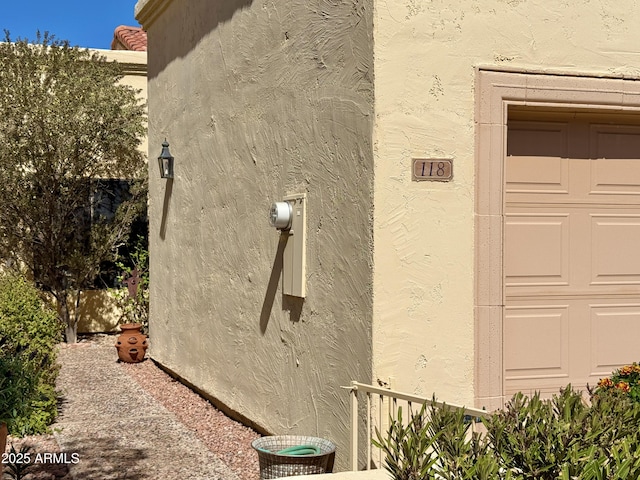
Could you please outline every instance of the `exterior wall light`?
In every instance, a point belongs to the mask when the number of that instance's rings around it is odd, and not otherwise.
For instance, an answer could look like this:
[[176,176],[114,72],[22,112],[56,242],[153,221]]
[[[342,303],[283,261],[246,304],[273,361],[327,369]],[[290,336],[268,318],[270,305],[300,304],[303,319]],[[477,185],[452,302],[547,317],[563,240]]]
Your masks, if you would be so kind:
[[158,162],[160,170],[161,178],[172,179],[174,178],[174,158],[171,154],[169,150],[169,144],[165,138],[164,142],[162,144],[162,150],[160,155],[158,158]]

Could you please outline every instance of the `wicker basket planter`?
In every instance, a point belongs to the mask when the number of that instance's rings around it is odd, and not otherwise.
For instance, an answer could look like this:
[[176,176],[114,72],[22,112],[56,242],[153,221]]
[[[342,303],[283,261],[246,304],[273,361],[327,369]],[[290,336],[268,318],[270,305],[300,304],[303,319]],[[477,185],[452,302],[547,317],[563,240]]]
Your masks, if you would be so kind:
[[[285,477],[304,475],[328,473],[332,473],[335,456],[335,445],[328,440],[316,437],[304,436],[286,435],[282,436],[267,436],[256,439],[252,443],[252,447],[258,452],[260,472],[260,478],[264,480]],[[317,447],[321,453],[306,455],[293,455],[276,453],[285,449],[300,445],[306,445]]]

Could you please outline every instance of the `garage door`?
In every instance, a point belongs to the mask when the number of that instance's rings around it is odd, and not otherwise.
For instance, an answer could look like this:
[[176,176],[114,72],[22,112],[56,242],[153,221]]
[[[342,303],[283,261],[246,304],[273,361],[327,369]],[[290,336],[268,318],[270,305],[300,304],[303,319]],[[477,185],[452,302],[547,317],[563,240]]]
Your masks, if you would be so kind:
[[527,110],[523,108],[509,110],[505,171],[504,262],[505,299],[503,335],[504,394],[509,396],[518,391],[529,393],[537,389],[547,396],[569,383],[579,388],[594,384],[620,365],[640,360],[640,122],[635,115],[611,115]]

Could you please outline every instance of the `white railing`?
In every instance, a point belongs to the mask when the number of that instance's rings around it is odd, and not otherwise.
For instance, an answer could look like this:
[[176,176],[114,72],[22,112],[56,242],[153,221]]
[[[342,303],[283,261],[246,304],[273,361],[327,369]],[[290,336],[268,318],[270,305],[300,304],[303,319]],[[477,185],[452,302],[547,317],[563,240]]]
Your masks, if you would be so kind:
[[[414,404],[422,406],[423,404],[432,405],[439,409],[445,404],[427,398],[374,386],[352,381],[350,387],[342,387],[350,390],[350,404],[351,408],[350,419],[350,468],[353,472],[358,470],[358,443],[359,405],[358,392],[366,394],[365,416],[366,428],[366,470],[372,469],[373,445],[371,440],[376,426],[382,432],[389,418],[396,418],[400,401],[407,407],[407,411],[411,413]],[[457,410],[462,410],[471,422],[471,432],[479,431],[479,418],[489,418],[491,414],[483,410],[446,403],[448,407]],[[380,468],[382,464],[382,451],[376,448],[377,454],[376,465]]]

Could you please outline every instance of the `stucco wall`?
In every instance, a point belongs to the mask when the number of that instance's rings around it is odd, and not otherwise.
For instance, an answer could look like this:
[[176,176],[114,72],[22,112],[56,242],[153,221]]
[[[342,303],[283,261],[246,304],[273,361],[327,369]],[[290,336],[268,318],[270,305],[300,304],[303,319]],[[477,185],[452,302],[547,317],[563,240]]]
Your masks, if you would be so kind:
[[[150,166],[151,356],[205,392],[271,432],[319,435],[336,441],[344,454],[338,456],[338,468],[347,462],[348,393],[338,387],[354,379],[368,382],[371,378],[373,148],[372,144],[372,0],[336,2],[298,0],[282,3],[263,0],[243,1],[174,0],[138,2],[137,17],[148,31],[149,77],[150,158],[157,157],[165,136],[175,159],[175,181],[160,180],[155,164]],[[280,293],[279,233],[267,224],[270,204],[288,194],[307,192],[307,296],[303,301]]]
[[114,332],[118,331],[118,321],[121,313],[113,296],[105,289],[101,290],[90,290],[81,292],[80,311],[80,317],[78,323],[78,333],[84,333],[109,332]]
[[[117,61],[123,68],[124,76],[121,82],[139,91],[138,96],[142,102],[147,102],[147,52],[117,50],[95,50],[101,55],[105,56],[108,61]],[[148,150],[147,136],[141,141],[140,149],[146,154]]]
[[[551,2],[544,0],[435,0],[428,2],[408,0],[400,2],[377,2],[374,20],[375,96],[374,159],[375,163],[374,290],[374,377],[390,383],[393,388],[429,395],[433,392],[446,401],[469,404],[474,402],[474,92],[475,68],[481,65],[499,69],[569,72],[599,76],[638,76],[640,68],[636,53],[640,37],[634,21],[640,13],[640,4],[634,1],[608,2],[585,0]],[[411,157],[446,157],[454,160],[454,180],[450,183],[411,182]]]

